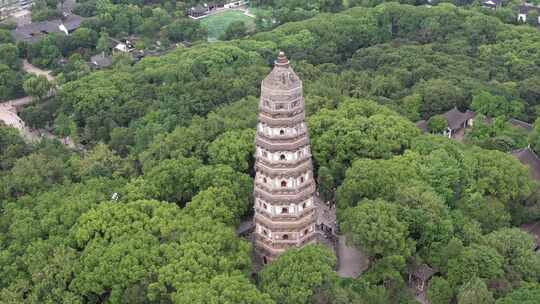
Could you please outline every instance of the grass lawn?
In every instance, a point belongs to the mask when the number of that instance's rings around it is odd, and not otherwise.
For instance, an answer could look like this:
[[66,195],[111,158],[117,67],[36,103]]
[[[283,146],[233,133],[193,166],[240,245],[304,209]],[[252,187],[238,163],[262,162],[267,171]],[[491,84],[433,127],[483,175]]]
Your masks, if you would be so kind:
[[258,7],[254,6],[250,6],[249,8],[249,12],[254,15],[258,14],[259,13],[266,13],[270,14],[271,12],[271,10]]
[[208,41],[214,41],[218,40],[220,36],[224,33],[228,25],[234,21],[244,21],[249,31],[249,30],[253,30],[255,26],[254,20],[255,19],[245,15],[239,11],[226,11],[200,19],[200,22],[208,28]]

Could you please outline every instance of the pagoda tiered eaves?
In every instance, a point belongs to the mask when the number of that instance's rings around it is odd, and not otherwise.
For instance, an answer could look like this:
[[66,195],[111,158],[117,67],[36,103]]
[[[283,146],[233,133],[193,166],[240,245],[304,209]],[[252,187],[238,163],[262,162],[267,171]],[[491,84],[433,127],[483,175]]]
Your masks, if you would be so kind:
[[271,261],[278,255],[290,247],[298,247],[316,241],[315,234],[316,215],[314,202],[315,184],[313,174],[308,130],[305,122],[304,101],[302,94],[302,83],[289,65],[288,59],[281,52],[271,73],[262,81],[257,130],[256,136],[255,169],[256,174],[254,191],[255,203],[255,247],[265,262]]

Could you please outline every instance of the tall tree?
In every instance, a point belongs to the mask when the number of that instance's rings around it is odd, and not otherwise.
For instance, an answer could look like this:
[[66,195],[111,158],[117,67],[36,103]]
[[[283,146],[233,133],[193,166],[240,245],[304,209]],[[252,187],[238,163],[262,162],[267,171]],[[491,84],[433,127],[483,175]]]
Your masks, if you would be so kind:
[[237,39],[242,37],[246,34],[247,30],[247,28],[244,22],[242,21],[232,21],[227,27],[223,35],[222,40],[228,40]]
[[519,287],[502,298],[499,299],[495,302],[498,304],[534,304],[540,302],[540,284],[536,283],[529,283]]
[[260,274],[260,286],[263,291],[269,294],[276,303],[285,303],[296,304],[313,303],[315,296],[319,293],[323,293],[331,291],[332,287],[336,280],[336,275],[333,269],[336,263],[336,259],[332,252],[322,245],[309,245],[299,249],[289,249],[264,269]]
[[476,112],[491,117],[504,116],[505,118],[518,117],[522,113],[523,109],[523,104],[518,101],[514,100],[508,100],[503,96],[493,95],[487,92],[483,91],[474,95],[471,104],[471,108]]
[[45,76],[41,75],[37,76],[33,76],[24,81],[23,85],[25,93],[40,100],[47,96],[51,88],[51,85]]
[[445,304],[449,304],[453,297],[453,291],[449,283],[443,278],[439,277],[436,277],[431,280],[431,282],[427,292],[427,296],[431,303]]
[[247,173],[252,166],[253,160],[254,145],[253,143],[255,136],[253,131],[246,129],[247,130],[231,131],[225,132],[213,141],[208,147],[208,153],[211,163],[216,164],[226,164],[241,172]]
[[0,43],[0,64],[4,64],[8,66],[13,69],[17,69],[20,67],[21,63],[19,57],[19,53],[18,49],[14,44],[8,43]]
[[472,277],[466,284],[461,287],[457,297],[457,304],[493,304],[494,302],[493,296],[491,292],[487,288],[486,284],[480,279],[476,277]]
[[342,221],[342,229],[347,235],[352,244],[363,250],[369,255],[373,257],[381,257],[395,255],[400,255],[407,257],[412,254],[414,246],[414,242],[408,238],[408,225],[397,217],[400,211],[397,205],[380,200],[371,201],[369,200],[360,201],[358,206],[347,209]]

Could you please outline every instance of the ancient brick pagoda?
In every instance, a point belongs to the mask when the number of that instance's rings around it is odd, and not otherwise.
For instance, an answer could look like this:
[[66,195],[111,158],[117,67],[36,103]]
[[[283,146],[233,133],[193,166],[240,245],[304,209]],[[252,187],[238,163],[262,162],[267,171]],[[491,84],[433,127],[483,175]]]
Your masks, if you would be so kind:
[[302,90],[302,82],[292,69],[284,53],[280,52],[272,71],[262,82],[256,138],[255,165],[256,174],[254,191],[255,227],[254,235],[255,249],[265,264],[290,247],[299,247],[316,241],[316,225],[317,217],[314,193],[316,188],[312,170],[311,154],[307,126],[305,122],[304,101]]

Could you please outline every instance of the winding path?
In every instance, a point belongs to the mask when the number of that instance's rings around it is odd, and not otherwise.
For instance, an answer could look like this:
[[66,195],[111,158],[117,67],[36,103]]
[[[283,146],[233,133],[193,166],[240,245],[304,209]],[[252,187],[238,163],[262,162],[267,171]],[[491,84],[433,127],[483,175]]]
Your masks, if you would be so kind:
[[[21,98],[9,100],[0,103],[0,121],[3,121],[7,124],[17,128],[21,129],[24,124],[21,119],[17,116],[18,109],[33,102],[33,98],[30,96],[26,96]],[[44,70],[37,67],[31,64],[25,59],[22,66],[23,70],[28,73],[40,76],[45,76],[49,82],[54,82],[55,78],[51,75],[51,71]],[[53,92],[52,89],[48,96],[52,96]]]
[[[65,138],[61,138],[57,137],[45,130],[31,130],[18,115],[18,111],[24,106],[32,103],[34,99],[30,96],[26,96],[21,98],[0,102],[0,121],[4,122],[7,125],[18,129],[22,136],[26,141],[33,142],[40,140],[42,138],[56,138],[65,145],[71,148],[76,148],[76,145],[71,141],[69,137]],[[51,75],[51,71],[41,69],[29,63],[27,60],[23,60],[23,69],[28,73],[45,76],[49,82],[54,82],[55,78]],[[54,90],[51,90],[47,97],[54,95]]]
[[41,69],[35,66],[30,63],[25,59],[23,61],[23,69],[28,73],[30,73],[39,76],[45,76],[49,82],[53,82],[55,80],[53,76],[51,75],[51,71]]

